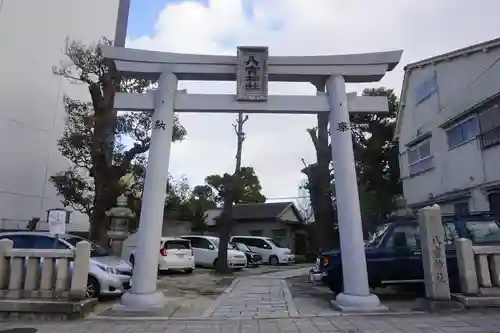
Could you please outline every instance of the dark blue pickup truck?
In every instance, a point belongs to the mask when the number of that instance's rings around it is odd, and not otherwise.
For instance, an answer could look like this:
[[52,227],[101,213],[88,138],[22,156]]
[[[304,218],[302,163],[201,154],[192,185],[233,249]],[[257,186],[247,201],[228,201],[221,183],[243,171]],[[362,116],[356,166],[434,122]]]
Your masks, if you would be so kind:
[[[368,276],[370,287],[379,287],[388,285],[412,283],[423,283],[424,274],[422,262],[418,222],[415,218],[395,218],[377,228],[365,245]],[[448,271],[452,290],[458,288],[458,271],[454,246],[454,240],[461,238],[469,238],[476,244],[491,244],[500,243],[500,224],[490,213],[476,213],[465,216],[443,216],[443,224],[445,232],[445,237]],[[323,253],[319,256],[316,267],[313,271],[321,275],[323,280],[333,292],[338,293],[342,291],[342,267],[340,250],[332,250]]]

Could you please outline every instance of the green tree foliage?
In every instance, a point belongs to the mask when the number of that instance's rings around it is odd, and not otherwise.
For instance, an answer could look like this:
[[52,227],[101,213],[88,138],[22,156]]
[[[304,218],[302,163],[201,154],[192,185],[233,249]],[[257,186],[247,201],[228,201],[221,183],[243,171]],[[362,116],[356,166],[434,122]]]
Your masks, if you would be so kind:
[[[71,167],[54,175],[49,179],[63,198],[63,204],[89,216],[90,222],[90,238],[102,244],[107,245],[106,231],[110,224],[105,212],[114,205],[118,196],[125,192],[126,188],[121,180],[125,175],[132,174],[135,180],[128,190],[130,194],[141,195],[145,167],[146,153],[150,146],[151,114],[146,112],[118,114],[113,108],[115,92],[120,91],[143,93],[153,87],[155,83],[147,80],[137,80],[117,76],[101,55],[97,44],[87,46],[75,41],[67,42],[65,51],[66,59],[53,68],[54,74],[63,77],[76,84],[86,85],[90,94],[89,100],[77,100],[64,95],[64,108],[67,116],[65,129],[62,137],[58,142],[60,153],[72,163]],[[174,123],[173,140],[182,140],[187,133],[176,118]],[[127,146],[120,140],[126,136],[133,144]],[[109,40],[103,39],[100,44],[112,45]]]
[[[398,149],[397,144],[393,139],[398,108],[398,99],[393,90],[381,87],[373,89],[364,89],[363,96],[388,96],[389,112],[381,114],[351,114],[351,126],[353,134],[353,141],[360,196],[362,214],[367,226],[373,221],[383,219],[393,208],[394,198],[402,193],[402,188],[399,176]],[[327,137],[328,119],[321,119],[321,113],[318,117],[318,127],[308,130],[315,148],[318,162],[306,165],[302,171],[307,177],[307,181],[302,186],[309,191],[311,202],[316,220],[318,239],[318,247],[326,247],[333,238],[329,233],[333,229],[331,213],[336,211],[332,201],[335,196],[334,189],[334,170],[327,170],[331,160],[331,147]]]
[[357,114],[352,116],[353,132],[355,139],[355,154],[358,170],[358,177],[360,186],[362,211],[364,217],[374,220],[379,220],[384,218],[386,214],[391,212],[394,207],[394,198],[402,193],[402,185],[400,179],[397,143],[393,141],[395,127],[395,123],[399,105],[398,99],[393,90],[381,87],[373,89],[364,89],[363,96],[387,96],[389,103],[389,112],[381,114]]
[[[253,167],[241,167],[239,174],[240,180],[235,182],[234,189],[234,203],[260,203],[265,202],[266,198],[261,192],[262,191],[262,187]],[[225,186],[229,183],[229,178],[233,177],[227,173],[220,175],[211,175],[206,177],[205,183],[211,187],[212,191],[211,196],[215,197],[215,202],[220,205],[223,201],[223,195],[226,190]]]

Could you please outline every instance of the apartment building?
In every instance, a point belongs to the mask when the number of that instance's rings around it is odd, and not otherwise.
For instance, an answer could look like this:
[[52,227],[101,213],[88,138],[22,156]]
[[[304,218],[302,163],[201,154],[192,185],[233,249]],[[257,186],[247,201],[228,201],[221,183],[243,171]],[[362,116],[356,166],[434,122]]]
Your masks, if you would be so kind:
[[397,121],[396,138],[399,142],[399,159],[405,199],[410,207],[417,209],[437,202],[445,213],[465,213],[475,211],[491,211],[500,214],[500,38],[406,65],[401,98],[401,103]]
[[[36,216],[41,218],[42,225],[46,218],[48,209],[63,208],[55,189],[48,181],[49,177],[69,166],[69,162],[60,155],[56,141],[61,137],[65,124],[65,115],[62,103],[63,94],[67,94],[74,98],[88,99],[88,91],[85,86],[72,84],[63,78],[54,76],[51,68],[64,60],[64,49],[67,38],[91,44],[104,36],[114,40],[118,44],[124,46],[128,14],[129,0],[0,0],[0,157],[0,229],[24,229],[28,220]],[[68,230],[82,231],[88,229],[88,217],[74,212]]]

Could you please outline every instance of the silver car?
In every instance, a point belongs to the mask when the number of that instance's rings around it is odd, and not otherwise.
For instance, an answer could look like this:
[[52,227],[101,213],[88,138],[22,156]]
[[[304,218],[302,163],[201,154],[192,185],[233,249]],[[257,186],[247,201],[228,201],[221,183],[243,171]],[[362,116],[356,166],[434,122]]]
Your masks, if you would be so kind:
[[72,235],[62,235],[56,236],[48,233],[40,232],[10,232],[6,233],[0,233],[0,239],[7,238],[13,240],[13,248],[42,249],[75,249],[75,245],[81,241],[86,241],[90,243],[91,247],[89,271],[87,285],[87,296],[90,298],[97,298],[102,295],[120,295],[131,287],[131,282],[132,268],[131,264],[117,257],[109,255],[105,249],[94,243],[81,237]]

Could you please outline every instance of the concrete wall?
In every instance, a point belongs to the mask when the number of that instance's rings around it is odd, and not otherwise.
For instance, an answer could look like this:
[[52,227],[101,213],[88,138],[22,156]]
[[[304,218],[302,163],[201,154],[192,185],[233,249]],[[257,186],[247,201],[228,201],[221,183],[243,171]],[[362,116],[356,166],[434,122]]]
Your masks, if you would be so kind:
[[[0,67],[0,169],[0,218],[3,224],[25,224],[32,216],[39,216],[43,221],[46,217],[46,209],[62,207],[54,187],[47,181],[50,176],[68,167],[68,162],[60,156],[56,142],[61,136],[64,126],[64,111],[62,105],[62,96],[67,94],[74,98],[88,99],[87,86],[70,84],[65,79],[52,75],[52,67],[64,59],[63,54],[66,37],[86,43],[91,43],[105,36],[113,40],[115,32],[119,0],[45,0],[41,1],[25,0],[3,0],[0,12],[0,43],[2,47]],[[72,223],[89,224],[85,216],[75,213],[72,217]]]
[[172,221],[164,220],[162,228],[162,236],[165,237],[176,237],[184,235],[188,235],[191,234],[192,225],[190,222],[186,221]]
[[[479,140],[475,139],[449,150],[445,129],[439,126],[500,91],[500,62],[496,61],[500,58],[500,48],[496,47],[485,52],[481,51],[472,54],[411,69],[407,74],[407,89],[402,93],[405,102],[399,136],[400,165],[405,198],[410,205],[426,201],[433,197],[462,189],[470,189],[470,198],[460,199],[468,201],[471,211],[489,210],[489,206],[486,194],[478,188],[483,184],[500,180],[500,146],[492,147],[484,150],[480,149]],[[422,134],[431,133],[430,144],[434,167],[417,175],[410,175],[406,145],[417,137],[417,130]],[[433,76],[435,70],[439,91],[416,106],[416,93],[419,85]],[[453,213],[453,202],[441,204],[444,213]]]

